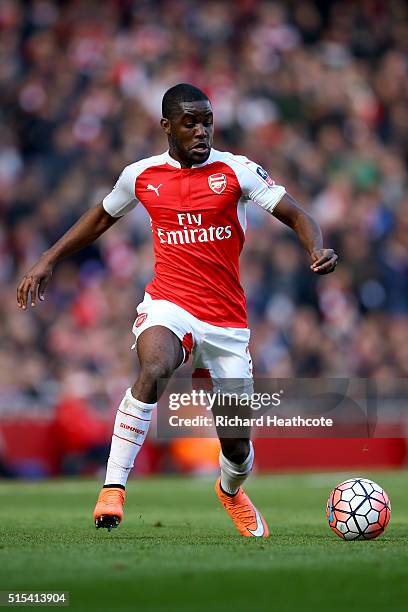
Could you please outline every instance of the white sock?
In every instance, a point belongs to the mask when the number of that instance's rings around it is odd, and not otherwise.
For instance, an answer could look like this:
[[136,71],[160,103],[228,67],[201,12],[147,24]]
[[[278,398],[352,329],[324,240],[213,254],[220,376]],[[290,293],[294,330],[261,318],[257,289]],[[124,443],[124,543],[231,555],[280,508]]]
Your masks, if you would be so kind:
[[252,469],[254,461],[254,449],[251,441],[249,441],[250,449],[248,456],[242,464],[236,464],[226,458],[221,451],[219,457],[219,461],[221,469],[221,486],[224,492],[231,494],[235,494],[246,479]]
[[149,404],[140,401],[134,398],[129,387],[126,392],[117,412],[112,439],[110,454],[108,461],[105,481],[105,485],[114,484],[119,484],[125,486],[130,472],[134,464],[135,459],[146,437],[149,427],[153,409],[157,407],[157,403]]

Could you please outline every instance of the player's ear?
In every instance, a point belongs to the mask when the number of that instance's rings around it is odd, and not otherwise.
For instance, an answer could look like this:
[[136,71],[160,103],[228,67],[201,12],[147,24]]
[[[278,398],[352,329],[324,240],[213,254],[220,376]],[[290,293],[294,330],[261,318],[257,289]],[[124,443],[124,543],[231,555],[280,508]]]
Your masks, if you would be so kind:
[[166,135],[170,135],[171,128],[169,119],[165,118],[162,118],[160,122],[160,124]]

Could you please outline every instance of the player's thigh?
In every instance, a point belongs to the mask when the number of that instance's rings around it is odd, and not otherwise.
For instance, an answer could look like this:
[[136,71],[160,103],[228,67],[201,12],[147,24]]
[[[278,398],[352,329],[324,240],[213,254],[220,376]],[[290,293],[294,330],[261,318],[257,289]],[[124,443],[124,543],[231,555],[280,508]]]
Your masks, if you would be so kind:
[[136,347],[140,363],[140,369],[136,380],[132,388],[132,393],[134,397],[143,402],[150,404],[156,403],[162,394],[167,384],[168,380],[172,375],[174,371],[183,360],[184,355],[181,346],[181,341],[174,332],[164,326],[158,325],[153,325],[140,332],[136,341]]
[[[251,434],[250,419],[254,416],[252,412],[251,399],[253,391],[252,362],[248,346],[250,332],[246,329],[215,329],[213,327],[206,332],[204,340],[194,361],[195,367],[204,379],[207,374],[211,379],[211,389],[220,395],[212,409],[217,431],[225,456],[234,457],[233,461],[237,462],[241,458],[247,456]],[[230,423],[229,417],[239,417],[236,422]]]
[[242,391],[248,393],[252,393],[252,362],[248,347],[250,332],[246,329],[230,329],[216,328],[212,327],[205,335],[205,340],[201,345],[193,365],[208,372],[218,390],[225,393]]
[[136,346],[138,357],[140,362],[141,372],[146,372],[150,371],[153,375],[156,371],[158,377],[170,376],[177,367],[183,362],[184,354],[181,341],[173,331],[166,327],[161,325],[154,325],[144,330],[137,338]]
[[137,348],[138,355],[142,366],[166,363],[174,369],[186,361],[193,347],[195,334],[193,317],[181,308],[174,304],[165,300],[152,300],[147,294],[137,309],[138,315],[132,329],[136,341],[132,348]]

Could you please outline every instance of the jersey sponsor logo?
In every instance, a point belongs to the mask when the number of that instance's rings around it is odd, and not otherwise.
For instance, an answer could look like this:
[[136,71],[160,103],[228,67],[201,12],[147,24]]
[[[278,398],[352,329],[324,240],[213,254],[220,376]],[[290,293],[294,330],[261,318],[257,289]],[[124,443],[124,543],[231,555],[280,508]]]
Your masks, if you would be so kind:
[[225,174],[221,173],[217,173],[217,174],[210,175],[208,178],[208,182],[209,186],[211,189],[213,191],[217,194],[221,194],[225,189],[227,184],[227,180]]
[[179,245],[195,243],[213,242],[219,240],[229,239],[232,234],[232,229],[230,225],[226,226],[218,226],[220,227],[211,226],[207,228],[197,228],[183,227],[182,229],[169,231],[162,228],[157,228],[157,234],[161,244]]
[[266,170],[260,166],[258,166],[256,171],[259,176],[267,183],[269,187],[273,187],[275,183],[274,182],[268,174]]
[[141,313],[136,319],[135,323],[135,327],[139,327],[144,323],[148,316],[148,314],[146,313]]
[[217,240],[229,239],[232,235],[232,229],[231,225],[223,226],[218,226],[202,227],[203,219],[202,213],[177,213],[177,218],[180,229],[176,230],[166,230],[156,226],[157,235],[161,244],[166,244],[181,245],[195,243],[213,242]]
[[154,191],[156,194],[158,198],[159,196],[159,190],[162,185],[163,184],[161,184],[156,187],[151,184],[148,184],[146,188],[148,190]]
[[141,429],[137,428],[133,426],[128,425],[125,423],[121,422],[120,425],[121,428],[134,432],[138,434],[143,435],[145,434],[145,431]]

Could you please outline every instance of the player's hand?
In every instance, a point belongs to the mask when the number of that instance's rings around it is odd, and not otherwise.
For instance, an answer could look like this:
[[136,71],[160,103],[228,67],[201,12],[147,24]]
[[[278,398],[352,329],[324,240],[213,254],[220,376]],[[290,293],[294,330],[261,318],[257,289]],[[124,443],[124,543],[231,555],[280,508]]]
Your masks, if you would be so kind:
[[44,258],[40,258],[39,260],[22,279],[17,289],[17,300],[19,307],[24,310],[27,308],[27,304],[29,297],[29,292],[31,295],[31,306],[35,307],[37,297],[43,302],[46,287],[53,273],[53,265]]
[[334,271],[337,265],[338,261],[338,257],[333,249],[316,249],[311,253],[312,263],[310,267],[312,271],[320,275],[327,274]]

